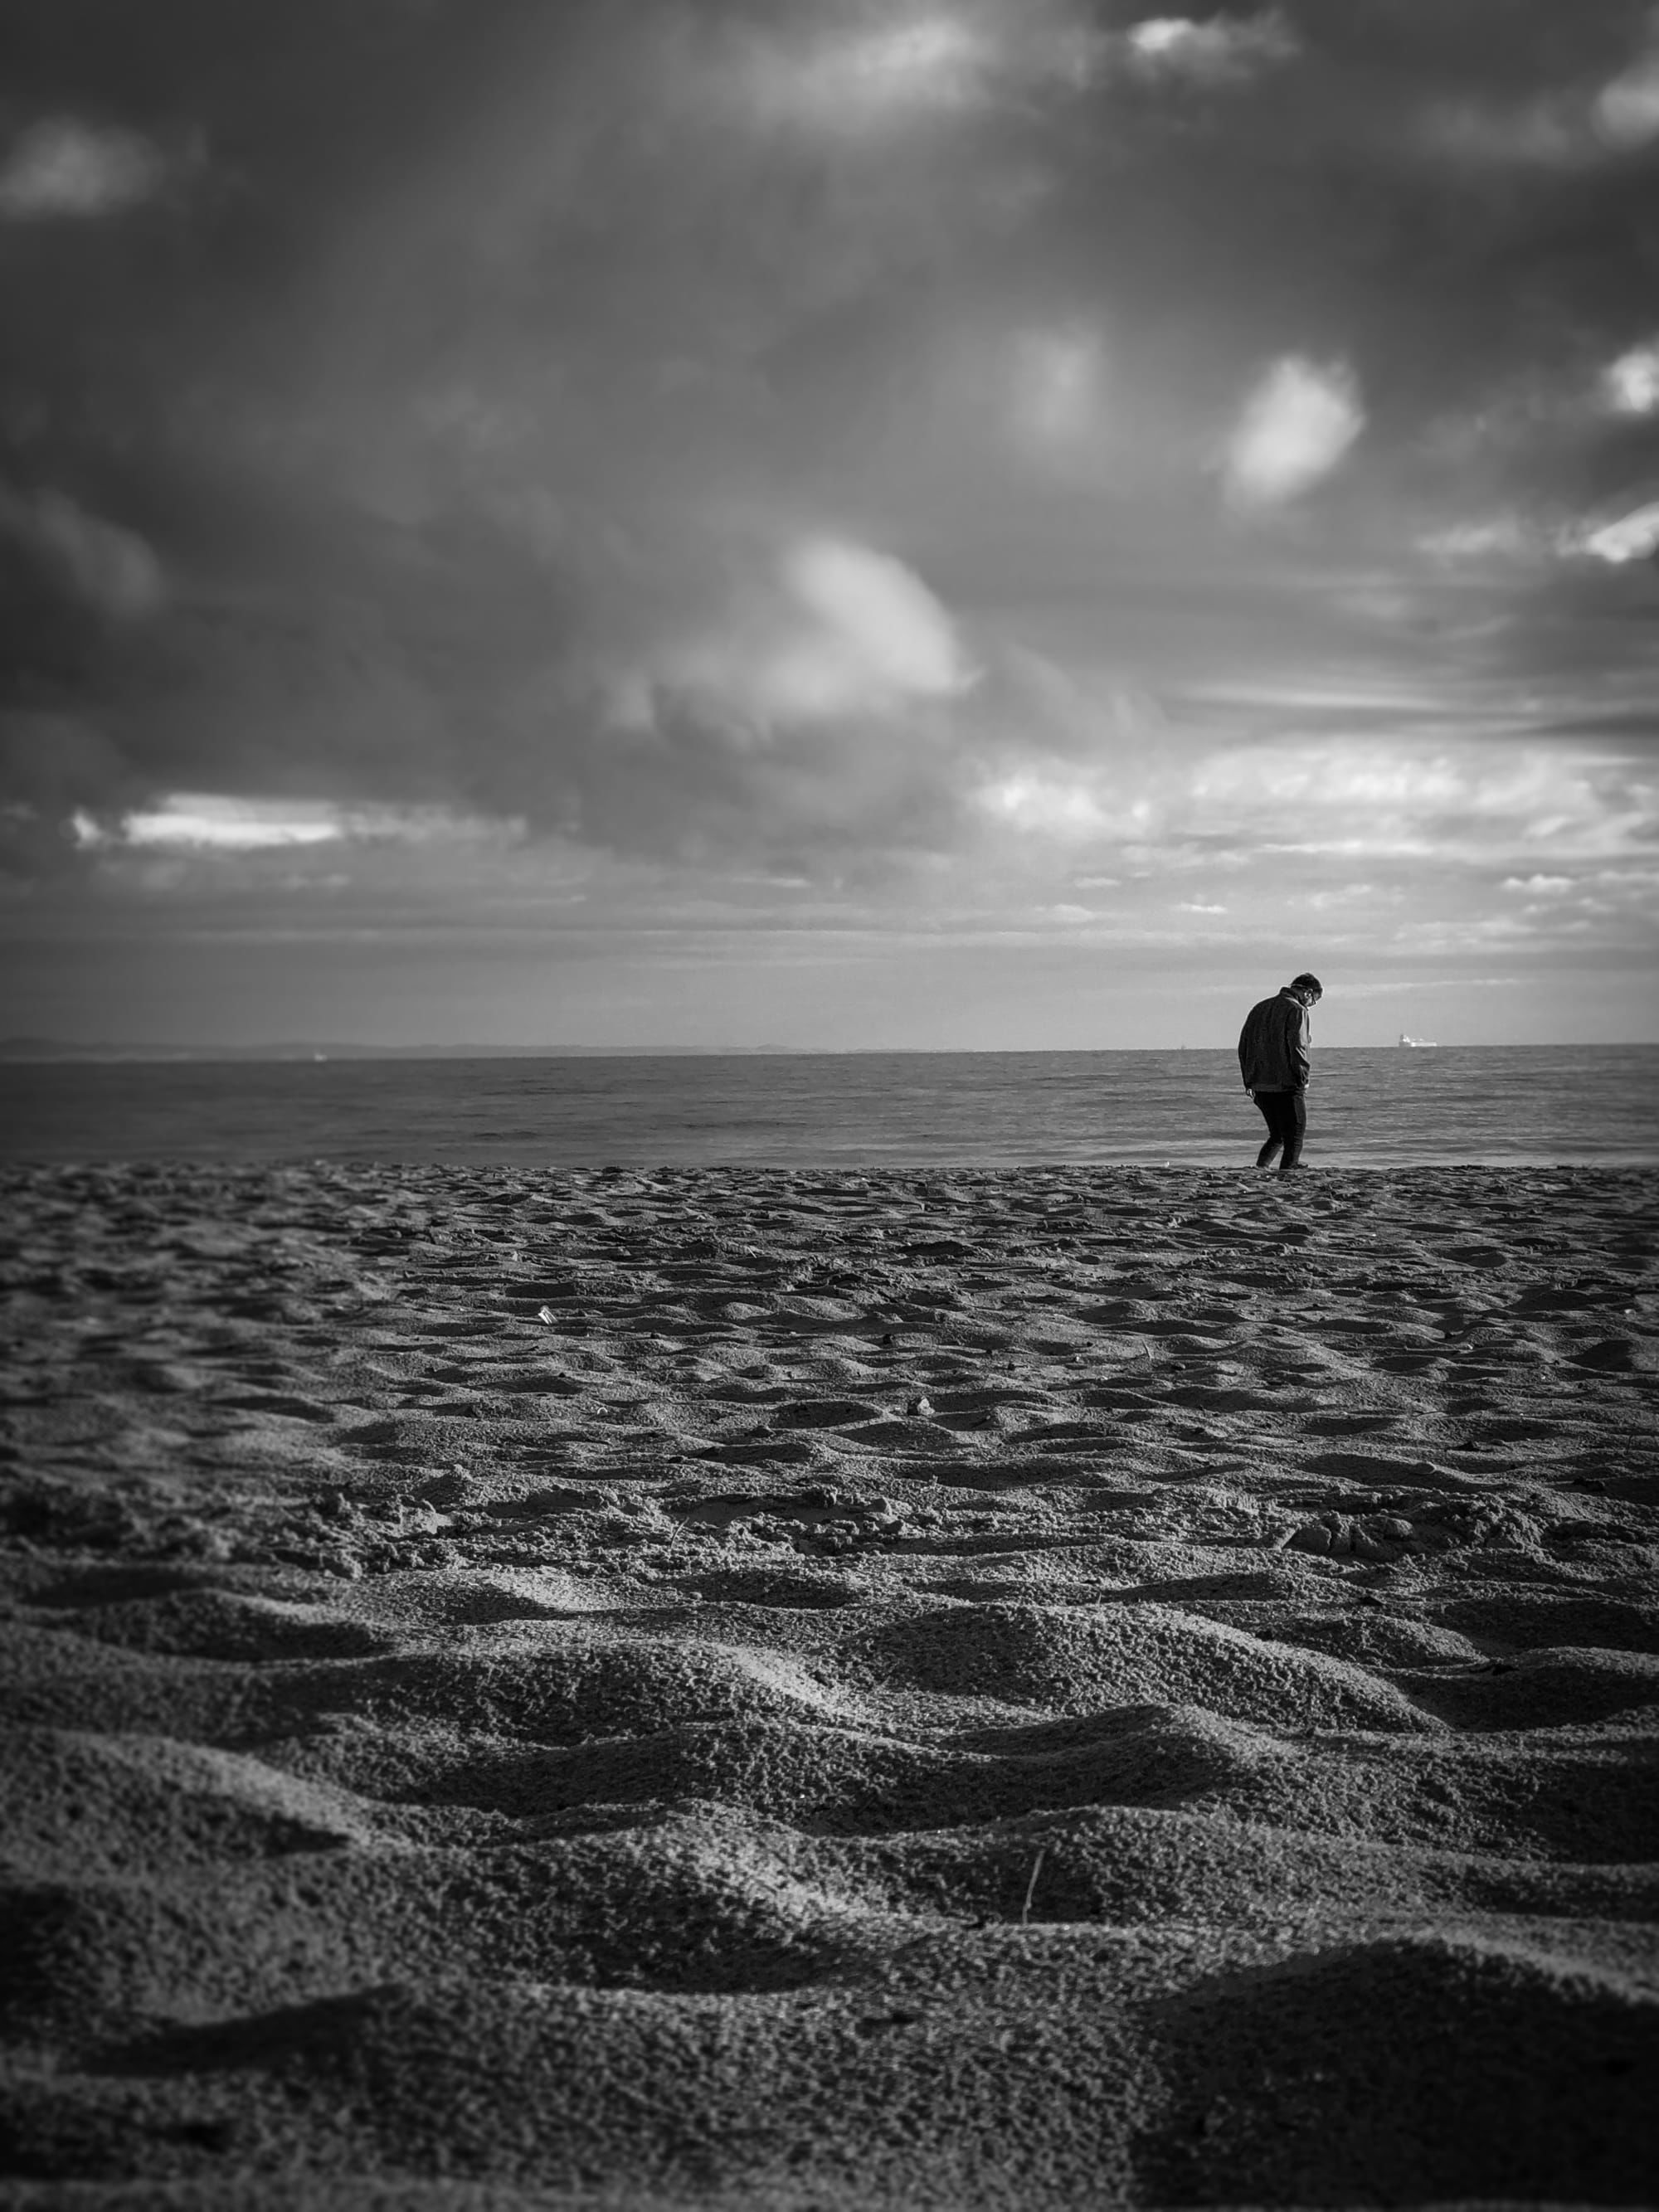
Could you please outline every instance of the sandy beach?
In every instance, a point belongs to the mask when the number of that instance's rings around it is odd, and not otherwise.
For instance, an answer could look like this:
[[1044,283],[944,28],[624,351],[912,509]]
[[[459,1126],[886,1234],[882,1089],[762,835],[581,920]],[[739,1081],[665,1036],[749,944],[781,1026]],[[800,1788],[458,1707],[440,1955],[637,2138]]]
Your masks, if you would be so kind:
[[1645,2203],[1659,2174],[1659,1443],[1654,1419],[1659,1171],[1510,1169],[1310,1173],[1298,1184],[1200,1170],[532,1172],[322,1166],[10,1170],[3,1506],[5,1901],[0,2196],[12,2206],[489,2209],[562,2204],[817,2208]]

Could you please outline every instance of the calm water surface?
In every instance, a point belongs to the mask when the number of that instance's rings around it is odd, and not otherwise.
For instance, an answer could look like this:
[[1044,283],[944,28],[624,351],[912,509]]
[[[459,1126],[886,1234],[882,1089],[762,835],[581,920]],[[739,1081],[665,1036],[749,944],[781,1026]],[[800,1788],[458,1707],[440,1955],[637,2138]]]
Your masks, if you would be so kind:
[[[1247,1165],[1264,1133],[1229,1051],[654,1057],[12,1065],[0,1070],[0,1156],[11,1160],[301,1158],[537,1164],[732,1164],[850,1165],[1054,1162]],[[1306,1159],[1310,1166],[1468,1163],[1659,1163],[1659,1047],[1322,1049],[1316,1055]]]

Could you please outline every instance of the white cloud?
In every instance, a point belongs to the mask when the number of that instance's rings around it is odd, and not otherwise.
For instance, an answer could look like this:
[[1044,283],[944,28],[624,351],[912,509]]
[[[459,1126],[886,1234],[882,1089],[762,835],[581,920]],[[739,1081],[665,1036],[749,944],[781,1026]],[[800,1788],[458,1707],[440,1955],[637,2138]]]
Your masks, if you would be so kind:
[[856,137],[929,119],[978,114],[1003,102],[1094,88],[1123,76],[1212,84],[1241,81],[1297,52],[1293,33],[1276,11],[1248,19],[1199,22],[1180,18],[1153,19],[1121,33],[1103,28],[1066,0],[959,0],[957,5],[916,5],[913,0],[873,0],[863,20],[827,7],[819,11],[832,27],[803,40],[781,32],[761,32],[725,58],[721,75],[750,117],[842,137]]
[[144,538],[125,527],[90,514],[63,494],[50,489],[29,497],[0,485],[0,530],[27,545],[36,556],[57,569],[77,597],[111,617],[133,621],[158,611],[167,595],[161,564]]
[[1352,371],[1341,363],[1321,364],[1295,355],[1281,359],[1266,374],[1247,400],[1225,451],[1224,475],[1230,498],[1243,507],[1272,507],[1297,498],[1334,469],[1360,434],[1365,421]]
[[1000,775],[982,785],[975,795],[975,805],[994,820],[1025,833],[1071,841],[1090,840],[1106,832],[1112,825],[1090,780],[1057,771],[1045,772],[1026,769]]
[[337,811],[328,805],[226,799],[205,794],[178,793],[151,809],[136,811],[123,818],[120,834],[125,842],[136,846],[180,846],[241,851],[325,843],[340,839],[346,834]]
[[345,842],[390,842],[414,845],[498,843],[523,833],[522,823],[483,823],[437,807],[351,806],[325,801],[255,799],[182,792],[164,796],[150,807],[131,811],[110,826],[82,811],[70,824],[77,842],[87,848],[115,847],[242,853],[311,847]]
[[1238,80],[1294,57],[1299,49],[1291,27],[1275,10],[1251,18],[1215,17],[1202,22],[1181,17],[1147,18],[1133,25],[1125,35],[1132,67],[1141,75],[1184,78],[1207,84]]
[[945,696],[963,690],[968,678],[953,626],[941,604],[915,574],[895,558],[850,542],[817,538],[795,547],[785,563],[786,580],[798,601],[821,623],[825,637],[857,665],[859,672],[897,693],[922,696]]
[[957,696],[976,680],[948,612],[913,570],[889,555],[847,539],[815,535],[798,540],[784,555],[775,586],[750,594],[723,623],[663,653],[649,668],[612,684],[614,696],[629,706],[626,726],[642,726],[653,715],[649,687],[659,681],[766,729],[775,724],[808,723],[856,715],[890,714],[909,705]]
[[1418,746],[1351,740],[1267,744],[1210,756],[1194,772],[1181,822],[1188,832],[1223,837],[1255,850],[1341,855],[1367,867],[1383,856],[1489,867],[1500,861],[1519,878],[1538,864],[1645,852],[1659,825],[1659,792],[1623,761],[1564,746],[1535,744],[1491,747],[1468,741]]
[[1181,912],[1210,915],[1224,915],[1228,910],[1224,905],[1191,902],[1181,902],[1176,909]]
[[1054,90],[1080,90],[1121,77],[1208,87],[1242,83],[1301,51],[1291,25],[1274,9],[1246,18],[1149,17],[1121,32],[1107,30],[1051,0],[1026,0],[1003,11],[987,5],[906,6],[899,0],[887,21],[874,11],[861,22],[838,25],[805,41],[767,32],[747,41],[726,74],[748,115],[842,138],[941,117],[976,113],[1006,100]]
[[1547,553],[1548,542],[1538,526],[1520,515],[1505,514],[1449,525],[1417,538],[1418,549],[1435,559],[1449,563],[1489,560],[1528,560]]
[[1603,87],[1595,101],[1593,114],[1596,131],[1606,143],[1620,150],[1632,150],[1645,145],[1659,135],[1659,16],[1657,13],[1650,21],[1647,42],[1628,67]]
[[1585,554],[1613,565],[1621,565],[1659,555],[1659,501],[1650,502],[1604,526],[1571,535],[1564,541],[1564,551]]
[[1126,79],[1203,88],[1242,84],[1300,52],[1293,28],[1276,9],[1248,17],[1152,16],[1120,31],[1104,27],[1066,0],[949,0],[930,6],[923,0],[872,0],[867,9],[823,8],[826,26],[800,37],[776,27],[743,35],[720,58],[720,92],[736,97],[744,117],[834,139],[859,140],[935,120],[978,115],[1003,103],[1083,90]]
[[1304,906],[1311,910],[1322,913],[1333,911],[1360,900],[1376,896],[1375,886],[1369,883],[1358,882],[1310,894],[1291,901],[1291,904]]
[[942,12],[883,28],[857,42],[844,52],[841,63],[847,74],[877,94],[910,99],[953,100],[976,80],[987,60],[986,41],[970,25]]
[[35,123],[17,139],[0,171],[0,220],[89,219],[121,213],[155,196],[166,182],[169,166],[157,148],[137,133],[95,127],[70,118],[59,117]]
[[751,46],[742,75],[750,106],[763,119],[837,132],[857,131],[934,112],[950,112],[981,104],[998,58],[997,50],[980,26],[945,10],[924,11],[849,35],[832,33],[805,49],[768,39]]
[[1645,415],[1659,411],[1659,341],[1652,341],[1631,349],[1609,364],[1603,374],[1603,389],[1608,406],[1617,414]]

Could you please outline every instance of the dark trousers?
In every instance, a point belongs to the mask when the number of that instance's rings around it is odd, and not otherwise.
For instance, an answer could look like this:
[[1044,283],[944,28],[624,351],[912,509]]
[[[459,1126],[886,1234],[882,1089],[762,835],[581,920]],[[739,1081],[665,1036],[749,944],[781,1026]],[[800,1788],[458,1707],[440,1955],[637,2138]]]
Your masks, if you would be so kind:
[[1305,1094],[1302,1090],[1253,1091],[1252,1095],[1267,1125],[1268,1135],[1258,1155],[1255,1165],[1265,1168],[1282,1146],[1281,1172],[1298,1165],[1305,1133]]

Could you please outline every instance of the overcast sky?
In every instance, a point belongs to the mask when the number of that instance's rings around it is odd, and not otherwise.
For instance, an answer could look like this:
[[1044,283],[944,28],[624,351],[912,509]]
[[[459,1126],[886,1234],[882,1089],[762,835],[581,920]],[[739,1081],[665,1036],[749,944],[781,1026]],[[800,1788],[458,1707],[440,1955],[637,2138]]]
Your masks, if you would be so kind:
[[0,45],[0,1030],[163,1040],[1024,1046],[1230,1042],[1247,1003],[1304,966],[1325,979],[1324,1042],[1659,1037],[1659,11],[1628,0],[1319,0],[1170,16],[1085,0],[8,0]]

